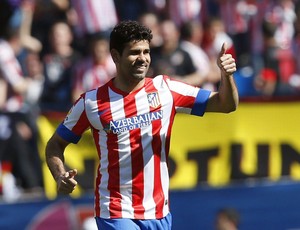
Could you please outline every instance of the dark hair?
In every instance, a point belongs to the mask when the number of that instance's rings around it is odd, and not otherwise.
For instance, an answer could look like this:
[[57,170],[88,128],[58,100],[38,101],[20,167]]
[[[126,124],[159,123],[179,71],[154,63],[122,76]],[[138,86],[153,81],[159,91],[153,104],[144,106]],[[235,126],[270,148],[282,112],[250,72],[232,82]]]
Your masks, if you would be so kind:
[[195,28],[200,27],[202,30],[202,24],[197,21],[191,20],[193,21],[188,21],[183,23],[180,28],[181,39],[190,39],[193,35],[193,30],[194,32]]
[[238,226],[240,221],[240,216],[238,212],[235,208],[227,207],[219,209],[217,213],[219,214],[217,215],[222,215],[226,217],[229,220],[236,226]]
[[6,0],[0,0],[0,33],[0,37],[5,37],[3,38],[7,39],[11,36],[9,35],[10,31],[9,32],[10,27],[9,22],[13,14],[13,9],[9,2]]
[[153,37],[152,32],[150,29],[136,21],[132,21],[128,20],[129,21],[123,21],[116,25],[112,31],[110,35],[110,50],[115,49],[121,54],[123,51],[126,44],[132,41],[137,41],[146,40],[150,43]]
[[275,36],[276,28],[277,30],[277,25],[274,23],[268,20],[264,20],[262,23],[262,29],[263,35],[267,38],[271,38]]

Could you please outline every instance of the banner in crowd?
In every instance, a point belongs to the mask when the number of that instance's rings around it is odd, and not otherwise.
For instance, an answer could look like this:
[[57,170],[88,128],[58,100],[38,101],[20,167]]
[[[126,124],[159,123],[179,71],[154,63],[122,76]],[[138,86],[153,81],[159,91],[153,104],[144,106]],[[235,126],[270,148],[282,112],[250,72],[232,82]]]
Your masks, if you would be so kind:
[[[194,188],[202,184],[207,184],[211,186],[222,186],[236,180],[257,179],[262,178],[277,181],[283,177],[287,177],[296,180],[300,180],[300,124],[299,120],[300,114],[300,102],[284,102],[280,103],[241,103],[237,111],[227,114],[208,113],[201,117],[177,114],[172,132],[170,152],[170,189],[179,189]],[[74,196],[79,196],[83,190],[88,190],[93,188],[95,172],[98,163],[96,151],[90,134],[88,130],[77,145],[72,144],[67,147],[65,155],[66,164],[68,168],[77,168],[78,174],[79,189],[75,190]],[[48,197],[56,197],[56,184],[51,176],[44,160],[44,149],[46,144],[59,122],[40,116],[39,123],[41,137],[40,146],[43,163],[43,169],[45,181],[45,187]]]
[[[170,208],[172,215],[172,230],[178,230],[187,229],[191,230],[208,229],[215,229],[216,213],[223,208],[232,208],[236,211],[240,218],[239,229],[248,230],[300,230],[299,208],[300,198],[299,193],[300,187],[300,183],[284,181],[284,183],[261,183],[248,185],[243,185],[223,186],[222,188],[210,187],[201,187],[196,189],[178,190],[172,190],[170,193]],[[49,200],[49,199],[33,197],[27,200],[9,203],[0,202],[0,230],[17,230],[21,229],[30,230],[92,230],[96,229],[94,218],[94,207],[93,209],[94,198],[93,194],[85,194],[78,198],[71,198],[67,196]]]

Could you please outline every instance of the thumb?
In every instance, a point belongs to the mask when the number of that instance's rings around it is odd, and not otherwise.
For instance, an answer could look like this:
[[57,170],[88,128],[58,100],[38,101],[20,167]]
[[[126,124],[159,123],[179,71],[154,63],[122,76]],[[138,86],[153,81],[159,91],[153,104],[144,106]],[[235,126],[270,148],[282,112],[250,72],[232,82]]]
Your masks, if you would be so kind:
[[69,178],[73,178],[76,174],[77,176],[77,169],[71,169],[73,170],[68,170],[70,171],[66,172],[65,176]]
[[220,57],[226,53],[227,49],[227,44],[224,42],[222,45],[219,55]]

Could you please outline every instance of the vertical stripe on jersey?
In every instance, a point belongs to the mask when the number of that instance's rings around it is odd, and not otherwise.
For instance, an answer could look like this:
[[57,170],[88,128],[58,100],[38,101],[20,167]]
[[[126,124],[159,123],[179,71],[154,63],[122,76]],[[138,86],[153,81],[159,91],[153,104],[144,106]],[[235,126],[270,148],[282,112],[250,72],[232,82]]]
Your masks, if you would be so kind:
[[[142,154],[143,160],[143,179],[142,177],[143,185],[139,188],[143,190],[142,204],[144,208],[144,213],[143,215],[145,219],[151,219],[155,218],[155,210],[156,204],[153,198],[154,184],[154,164],[153,149],[151,144],[153,140],[152,137],[152,127],[143,127],[140,129],[141,143],[142,148],[143,156]],[[147,98],[147,94],[143,88],[135,97],[137,110],[137,114],[145,114],[150,112],[149,105],[145,103],[148,99]]]
[[[118,163],[117,140],[112,140],[112,148],[108,149],[107,145],[108,139],[106,133],[99,131],[98,136],[101,135],[98,140],[99,140],[99,153],[100,165],[98,175],[99,175],[96,180],[98,189],[98,193],[96,197],[95,202],[100,201],[100,207],[97,210],[97,205],[96,208],[96,215],[106,218],[115,217],[120,217],[121,208],[118,201],[121,199],[119,191],[119,176]],[[108,112],[111,120],[110,109],[108,88],[106,87],[97,91],[97,99],[94,100],[98,103],[97,106],[99,112],[107,111]],[[103,122],[100,117],[101,124]],[[109,177],[110,172],[112,176]],[[112,201],[112,196],[114,198]],[[109,204],[109,207],[106,205]],[[106,97],[102,96],[105,95]],[[99,199],[96,198],[99,197]]]
[[[95,198],[94,202],[95,210],[95,216],[99,217],[99,216],[103,214],[101,213],[100,215],[100,199],[99,188],[98,184],[99,185],[101,181],[101,174],[99,173],[97,173],[96,180],[96,184],[94,194],[95,192]],[[101,166],[99,163],[97,170],[99,172]]]
[[[91,127],[92,129],[92,133],[97,151],[99,159],[99,164],[97,170],[98,172],[96,177],[95,194],[95,215],[98,216],[102,215],[103,213],[100,214],[100,195],[102,195],[102,194],[99,189],[99,187],[102,177],[102,173],[100,172],[101,162],[101,154],[100,146],[99,141],[100,143],[99,136],[99,130],[94,128],[95,127]],[[97,108],[97,111],[101,111],[101,104],[98,104],[97,102],[98,91],[96,90],[94,90],[87,93],[86,92],[86,97],[89,97],[89,103],[94,103],[91,105],[89,105],[93,108]],[[105,212],[106,210],[102,211]],[[105,214],[108,215],[108,214],[109,213]]]
[[[120,185],[119,156],[118,149],[119,149],[117,136],[115,135],[110,135],[107,141],[107,145],[110,145],[110,148],[106,148],[108,149],[107,155],[106,153],[108,163],[107,167],[108,179],[108,183],[107,188],[110,193],[109,195],[110,199],[109,207],[110,217],[121,217],[121,212],[122,210],[120,202],[122,198],[120,190]],[[113,92],[109,89],[108,90],[108,94],[110,98],[109,100],[110,102],[111,116],[112,116],[110,120],[114,120],[117,119],[114,114],[114,110],[118,111],[121,106],[122,108],[122,103],[111,100]]]
[[[161,127],[160,134],[161,142],[160,153],[161,151],[160,162],[160,166],[159,164],[160,169],[161,177],[160,175],[162,193],[164,196],[164,200],[161,200],[162,204],[159,208],[164,213],[157,213],[157,218],[160,218],[166,215],[169,211],[169,184],[168,161],[168,157],[170,138],[171,130],[174,119],[175,113],[172,96],[170,91],[164,91],[160,93],[160,98],[162,106],[164,106],[163,111],[164,111],[163,118],[160,125]],[[165,81],[161,81],[162,76],[153,79],[154,86],[158,91],[160,87],[167,88]],[[167,136],[163,136],[163,134],[166,135]],[[166,148],[161,148],[164,146]],[[152,141],[155,143],[155,140]],[[154,123],[153,126],[154,128]]]
[[[141,141],[141,136],[139,127],[129,131],[130,148],[129,152],[131,153],[130,160],[131,158],[132,184],[132,204],[134,208],[134,218],[139,219],[144,219],[144,212],[145,210],[142,203],[144,195],[144,168],[143,151]],[[125,117],[133,117],[138,115],[136,102],[137,102],[136,98],[132,97],[134,96],[130,94],[124,98]],[[136,96],[140,95],[138,93]]]
[[[153,156],[154,158],[154,185],[153,198],[156,204],[156,218],[161,218],[162,216],[161,210],[163,209],[164,201],[165,197],[163,193],[162,187],[161,174],[161,170],[160,166],[161,162],[161,150],[162,146],[160,137],[161,136],[157,135],[153,137],[152,146],[154,154]],[[153,122],[153,127],[152,132],[159,132],[161,122],[157,120]]]
[[86,24],[91,26],[91,28],[89,28],[89,31],[100,31],[100,26],[97,15],[96,16],[97,9],[97,5],[95,6],[96,1],[90,1],[88,0],[87,3],[88,11],[85,11],[89,13],[85,16],[89,18],[87,19],[91,19]]
[[[153,217],[151,218],[159,218],[163,217],[163,213],[162,212],[164,203],[165,195],[163,192],[162,186],[161,175],[161,170],[160,166],[161,162],[162,147],[162,143],[160,135],[159,135],[161,127],[162,127],[161,120],[154,120],[156,121],[152,121],[152,142],[151,142],[153,158],[153,169],[152,169],[154,173],[153,189],[152,196],[155,203],[155,213],[153,213]],[[147,85],[147,90],[146,88],[147,93],[159,91],[153,85],[151,81],[151,84]],[[163,95],[159,95],[160,99]]]
[[[111,194],[111,197],[117,195],[118,199],[112,200],[110,201],[115,203],[114,206],[110,205],[110,209],[111,215],[115,217],[132,218],[133,214],[132,205],[132,174],[130,170],[131,166],[131,160],[130,153],[131,155],[130,144],[130,137],[128,132],[124,132],[117,135],[113,135],[108,138],[115,139],[109,141],[111,151],[107,154],[114,156],[109,157],[109,165],[113,165],[114,170],[109,171],[109,175],[114,178],[109,178],[109,187],[114,189],[115,191]],[[112,116],[111,120],[115,120],[114,121],[125,118],[126,115],[124,109],[125,105],[124,104],[123,96],[114,92],[111,90],[109,91],[110,101],[110,107]],[[112,212],[115,207],[119,212]],[[119,190],[118,194],[115,192]],[[113,148],[112,145],[116,145]],[[119,175],[122,175],[121,179]]]

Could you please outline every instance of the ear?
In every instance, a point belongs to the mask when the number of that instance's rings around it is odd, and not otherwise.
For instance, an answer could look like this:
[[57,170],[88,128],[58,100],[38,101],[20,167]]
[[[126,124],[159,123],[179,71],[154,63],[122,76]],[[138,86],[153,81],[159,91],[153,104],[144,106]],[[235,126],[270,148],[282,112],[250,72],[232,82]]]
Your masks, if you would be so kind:
[[111,55],[114,62],[114,63],[118,63],[120,59],[120,55],[118,51],[116,49],[112,49],[111,51]]

